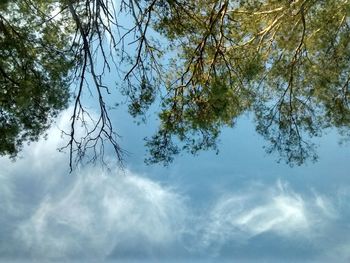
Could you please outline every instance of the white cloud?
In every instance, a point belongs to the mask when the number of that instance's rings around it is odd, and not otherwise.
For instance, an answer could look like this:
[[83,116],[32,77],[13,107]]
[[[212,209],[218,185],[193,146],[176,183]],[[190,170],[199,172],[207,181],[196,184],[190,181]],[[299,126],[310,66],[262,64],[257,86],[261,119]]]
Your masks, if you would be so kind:
[[315,203],[316,207],[318,207],[325,217],[327,217],[330,219],[337,219],[339,216],[338,212],[333,203],[328,197],[315,193]]
[[[348,233],[349,224],[343,221],[344,230],[339,228],[336,224],[349,209],[348,202],[349,192],[347,188],[334,198],[311,191],[310,194],[298,192],[286,183],[279,181],[272,185],[252,183],[246,188],[231,191],[214,200],[204,210],[190,209],[179,192],[128,170],[123,173],[115,170],[109,173],[98,167],[87,167],[69,175],[68,170],[67,156],[55,150],[65,142],[61,139],[59,129],[54,127],[48,131],[48,139],[39,141],[24,149],[22,158],[15,163],[4,158],[0,159],[0,209],[0,255],[13,257],[17,254],[39,260],[51,259],[82,258],[130,257],[136,254],[141,257],[148,257],[178,253],[188,253],[209,255],[213,253],[219,255],[221,248],[230,243],[249,246],[249,242],[256,237],[271,234],[283,240],[291,240],[297,243],[301,240],[309,240],[320,251],[330,251],[323,256],[330,259],[339,253],[348,258],[348,238],[334,241],[325,237]],[[62,128],[68,127],[70,116],[69,112],[64,112],[55,126]]]
[[[48,131],[48,139],[33,143],[29,146],[24,148],[21,158],[14,163],[5,158],[0,158],[0,166],[7,168],[0,171],[1,222],[6,222],[5,229],[0,226],[0,234],[6,230],[6,236],[0,236],[0,251],[10,255],[21,253],[28,254],[35,259],[57,259],[69,257],[93,257],[102,258],[115,251],[126,249],[145,250],[141,253],[152,252],[153,248],[170,245],[176,243],[181,235],[185,213],[185,207],[180,196],[170,189],[148,179],[134,174],[128,170],[109,172],[97,167],[87,167],[83,169],[78,169],[72,174],[68,174],[68,163],[67,156],[55,150],[65,142],[61,137],[61,133],[57,126],[61,129],[67,128],[70,118],[70,114],[68,110],[60,116],[56,125]],[[135,247],[134,241],[140,241],[139,248]]]
[[279,181],[274,185],[270,186],[253,184],[247,189],[227,194],[217,202],[206,216],[203,216],[202,230],[203,236],[200,250],[204,247],[215,247],[218,251],[226,242],[247,243],[251,239],[262,234],[273,234],[283,239],[292,240],[313,240],[322,235],[325,227],[332,222],[333,218],[334,208],[330,201],[319,195],[309,196],[295,193],[288,184]]
[[76,181],[68,192],[60,198],[47,198],[40,205],[36,212],[18,229],[17,236],[24,241],[27,246],[31,248],[36,257],[58,258],[77,254],[81,256],[90,257],[96,256],[100,258],[108,255],[121,244],[131,239],[141,239],[145,241],[142,245],[150,249],[159,245],[176,243],[181,235],[185,213],[181,199],[174,193],[147,179],[136,176],[129,172],[124,175],[110,175],[104,174],[98,169],[91,169],[77,175]]

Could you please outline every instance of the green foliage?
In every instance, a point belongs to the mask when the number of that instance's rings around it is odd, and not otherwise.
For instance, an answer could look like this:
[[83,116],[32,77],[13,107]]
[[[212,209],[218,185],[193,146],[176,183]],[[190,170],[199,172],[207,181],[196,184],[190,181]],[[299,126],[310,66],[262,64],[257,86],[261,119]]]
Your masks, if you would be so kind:
[[[343,0],[316,1],[308,0],[282,1],[278,0],[248,1],[213,0],[211,1],[166,1],[164,5],[158,6],[155,28],[167,38],[177,57],[174,63],[177,67],[170,67],[167,84],[167,98],[163,103],[163,109],[160,115],[161,125],[158,136],[151,138],[148,143],[151,155],[156,152],[159,157],[165,143],[160,148],[158,143],[165,137],[168,142],[180,140],[184,142],[183,148],[194,152],[216,146],[216,139],[223,126],[232,125],[237,117],[248,110],[256,115],[257,131],[269,141],[267,152],[277,151],[287,163],[300,165],[308,159],[316,159],[315,147],[309,139],[315,136],[320,136],[322,130],[328,127],[334,127],[344,130],[350,126],[349,90],[350,76],[350,2]],[[163,157],[150,159],[155,162],[169,160]],[[164,149],[164,156],[170,152]],[[192,141],[193,137],[202,139]]]
[[[1,135],[0,154],[16,155],[24,140],[36,140],[48,127],[53,117],[66,106],[69,98],[69,74],[74,69],[79,82],[74,107],[69,144],[70,152],[78,152],[79,158],[84,156],[86,148],[96,150],[97,142],[103,143],[105,139],[111,141],[118,154],[119,150],[103,96],[108,89],[102,82],[104,69],[110,70],[109,57],[115,62],[114,52],[106,53],[106,46],[119,51],[120,61],[129,65],[122,91],[130,100],[129,112],[134,116],[144,115],[148,108],[160,98],[162,107],[159,113],[160,125],[157,133],[146,142],[150,153],[149,162],[170,162],[176,154],[184,150],[195,154],[199,151],[217,147],[217,138],[224,127],[232,127],[239,116],[250,111],[255,117],[257,131],[268,141],[267,152],[278,152],[282,159],[291,164],[301,164],[308,159],[317,159],[315,148],[310,138],[321,135],[324,129],[334,127],[346,134],[350,126],[349,90],[350,76],[350,2],[346,0],[240,0],[138,0],[120,1],[121,16],[126,15],[135,22],[127,29],[118,22],[118,18],[111,0],[31,0],[21,1],[0,1],[0,131]],[[100,109],[100,116],[92,130],[87,129],[87,136],[80,140],[75,137],[76,120],[91,117],[83,106],[81,98],[87,73],[91,74]],[[95,59],[102,56],[103,71],[98,74]],[[107,46],[103,39],[107,33],[112,38]],[[130,45],[135,52],[131,54],[125,48],[126,44]],[[50,15],[57,9],[61,11],[59,17]],[[156,41],[152,37],[161,35],[163,39]],[[112,28],[118,29],[118,34],[113,34]]]
[[46,22],[48,13],[53,11],[53,1],[37,1],[36,9],[25,1],[7,1],[0,4],[0,108],[0,155],[16,156],[24,141],[35,141],[49,126],[53,117],[67,106],[69,95],[67,74],[73,65],[70,52],[63,51],[68,47],[68,31],[59,23],[54,22],[50,23]]

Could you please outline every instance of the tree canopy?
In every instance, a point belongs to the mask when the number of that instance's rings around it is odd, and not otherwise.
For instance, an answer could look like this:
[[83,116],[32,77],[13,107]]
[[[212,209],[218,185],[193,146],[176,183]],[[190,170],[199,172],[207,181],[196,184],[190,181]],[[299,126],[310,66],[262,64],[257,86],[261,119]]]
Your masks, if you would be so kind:
[[[316,159],[317,155],[311,139],[322,134],[323,129],[334,127],[347,137],[350,125],[349,91],[350,75],[350,3],[346,0],[243,0],[239,1],[223,0],[123,0],[117,5],[113,0],[26,0],[22,1],[2,1],[0,5],[0,80],[2,87],[0,91],[0,126],[2,137],[0,145],[0,154],[16,154],[25,140],[35,140],[48,126],[53,117],[68,104],[69,97],[73,100],[74,108],[67,147],[71,154],[71,165],[75,154],[78,159],[82,158],[88,149],[93,149],[94,158],[103,153],[104,141],[109,141],[115,149],[118,159],[122,160],[122,151],[118,143],[118,136],[114,131],[105,100],[110,88],[105,85],[103,78],[105,70],[118,71],[125,78],[120,87],[123,94],[129,98],[129,111],[134,116],[143,116],[152,103],[160,101],[162,106],[159,113],[160,123],[158,131],[152,138],[148,138],[149,162],[170,162],[174,155],[184,150],[194,153],[211,148],[216,149],[218,136],[223,127],[234,125],[237,118],[247,111],[255,115],[256,129],[268,142],[267,152],[277,152],[287,163],[300,165],[308,159]],[[98,116],[82,138],[78,138],[75,131],[79,120],[85,123],[87,118],[92,118],[82,101],[82,94],[90,89],[87,82],[92,82],[100,108]],[[76,83],[77,89],[69,96],[69,85]],[[96,59],[100,59],[102,70],[97,65]],[[131,53],[126,45],[136,49]]]
[[[68,73],[74,61],[70,53],[65,51],[68,45],[67,29],[59,23],[50,23],[48,15],[52,10],[49,1],[37,1],[35,6],[30,5],[24,1],[19,1],[15,4],[11,1],[2,1],[0,5],[0,86],[0,132],[1,136],[0,147],[0,155],[7,154],[13,156],[17,154],[23,142],[27,140],[37,140],[39,135],[47,129],[52,119],[60,111],[67,106],[69,94],[68,89]],[[33,8],[37,8],[40,12],[33,12]]]

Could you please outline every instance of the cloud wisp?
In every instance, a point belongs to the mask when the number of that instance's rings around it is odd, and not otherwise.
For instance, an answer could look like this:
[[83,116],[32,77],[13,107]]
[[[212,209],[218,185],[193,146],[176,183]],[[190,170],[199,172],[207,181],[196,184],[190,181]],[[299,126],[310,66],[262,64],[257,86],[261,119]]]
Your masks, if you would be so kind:
[[87,166],[81,169],[77,168],[73,174],[68,174],[67,155],[59,153],[56,149],[64,143],[60,136],[60,129],[66,128],[70,117],[69,112],[65,112],[58,120],[57,125],[48,131],[47,140],[41,140],[23,149],[22,156],[15,163],[5,158],[0,158],[0,166],[5,168],[0,170],[0,215],[0,259],[25,256],[25,258],[42,259],[90,258],[125,257],[150,257],[168,254],[168,247],[177,247],[185,225],[186,207],[183,202],[182,197],[173,190],[147,178],[133,173],[128,170],[121,171],[117,169],[110,172],[100,167]]
[[[161,247],[165,244],[170,245],[176,243],[180,237],[185,213],[181,199],[174,193],[149,180],[133,175],[129,171],[122,175],[107,175],[93,169],[83,174],[79,174],[73,186],[60,198],[47,198],[41,202],[37,210],[25,223],[21,225],[16,234],[29,247],[35,247],[35,257],[59,258],[63,255],[70,257],[91,257],[104,258],[114,251],[135,246],[134,250],[139,250],[135,243],[143,246],[143,256],[151,256],[155,249]],[[124,254],[129,251],[119,251]]]
[[[344,207],[344,192],[339,200],[322,195],[314,191],[303,193],[297,191],[287,183],[281,180],[272,185],[253,182],[244,188],[231,191],[220,196],[214,200],[208,200],[208,206],[200,211],[186,202],[189,197],[179,193],[176,189],[128,170],[107,172],[103,168],[87,166],[68,176],[67,156],[54,150],[61,144],[59,129],[53,128],[49,132],[48,140],[42,140],[24,149],[23,157],[14,163],[4,158],[0,159],[0,186],[0,255],[0,259],[17,257],[36,260],[63,259],[122,259],[167,258],[194,256],[211,257],[233,256],[232,247],[237,247],[242,251],[260,238],[268,236],[277,241],[265,247],[273,257],[278,242],[282,240],[294,243],[308,242],[318,254],[327,248],[329,252],[326,256],[330,258],[341,250],[344,259],[349,256],[348,249],[350,243],[346,237],[332,244],[325,236],[341,231],[335,226],[341,218],[345,228],[350,226],[342,216],[343,211],[349,207]],[[59,126],[63,127],[69,122],[69,114],[64,113],[59,121]]]
[[296,240],[313,240],[322,234],[322,229],[326,227],[334,217],[333,213],[334,208],[326,198],[315,194],[312,196],[307,196],[299,194],[292,190],[288,184],[278,180],[274,185],[270,186],[252,183],[248,188],[235,192],[226,194],[217,201],[209,211],[202,221],[202,241],[201,246],[218,250],[228,242],[233,242],[242,245],[247,244],[250,240],[262,235],[271,234],[280,239]]

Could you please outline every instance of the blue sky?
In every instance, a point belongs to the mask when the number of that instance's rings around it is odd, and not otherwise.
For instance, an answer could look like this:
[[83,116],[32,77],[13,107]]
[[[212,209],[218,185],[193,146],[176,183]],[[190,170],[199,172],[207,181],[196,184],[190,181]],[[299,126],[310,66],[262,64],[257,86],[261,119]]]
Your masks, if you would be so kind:
[[148,124],[136,125],[122,109],[113,116],[118,131],[122,136],[121,145],[132,153],[125,159],[126,169],[122,171],[116,167],[108,171],[99,165],[79,167],[72,174],[68,174],[67,155],[57,152],[56,148],[64,143],[57,128],[68,128],[69,110],[63,113],[48,134],[48,139],[26,146],[18,160],[14,163],[3,156],[0,161],[0,259],[4,261],[11,260],[32,260],[37,261],[58,260],[133,261],[201,261],[218,262],[235,260],[251,262],[310,262],[347,262],[350,258],[350,209],[348,201],[350,197],[349,160],[349,149],[345,146],[339,146],[336,133],[331,132],[318,141],[320,161],[293,168],[276,162],[277,156],[267,155],[262,148],[265,143],[254,130],[254,125],[248,116],[242,116],[234,129],[225,129],[221,137],[220,153],[204,152],[197,156],[181,155],[168,168],[158,165],[148,166],[143,163],[145,153],[143,137],[151,134],[156,125],[152,120]]
[[[68,156],[55,150],[66,143],[66,139],[61,137],[60,129],[68,130],[71,108],[62,113],[48,133],[47,139],[25,146],[19,158],[14,162],[5,157],[0,157],[0,261],[25,261],[46,262],[51,260],[61,262],[78,261],[165,262],[169,261],[246,262],[350,262],[350,156],[349,145],[340,146],[338,133],[331,131],[316,141],[318,145],[319,162],[293,167],[277,162],[278,156],[266,154],[263,148],[266,142],[256,133],[252,117],[247,115],[240,117],[234,129],[223,129],[220,139],[218,156],[213,152],[203,152],[196,156],[182,154],[168,167],[143,164],[146,154],[143,137],[151,136],[157,127],[153,112],[158,108],[151,108],[149,122],[138,125],[127,113],[123,105],[118,110],[111,113],[115,129],[121,136],[120,145],[130,153],[125,160],[125,171],[112,164],[110,172],[99,164],[78,167],[69,175]],[[115,103],[115,95],[108,98],[110,103]],[[112,153],[106,153],[106,157],[113,160]],[[112,87],[115,79],[108,77]]]

